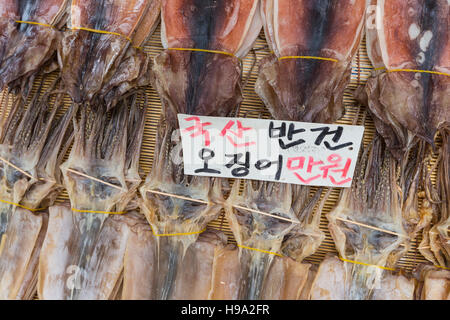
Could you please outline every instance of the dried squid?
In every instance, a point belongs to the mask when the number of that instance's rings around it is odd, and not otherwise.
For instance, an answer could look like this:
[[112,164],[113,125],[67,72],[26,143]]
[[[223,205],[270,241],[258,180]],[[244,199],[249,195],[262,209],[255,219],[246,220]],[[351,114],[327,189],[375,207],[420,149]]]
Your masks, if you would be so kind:
[[[158,128],[156,148],[152,170],[140,192],[143,198],[141,208],[155,233],[159,235],[163,234],[171,236],[158,236],[156,240],[158,249],[158,267],[155,271],[158,275],[158,281],[155,285],[154,299],[167,299],[172,296],[180,264],[187,251],[209,222],[217,218],[221,210],[222,190],[220,180],[201,177],[184,175],[181,154],[181,143],[177,121],[177,113],[216,116],[227,116],[234,110],[242,99],[241,92],[239,58],[243,57],[252,46],[261,28],[258,0],[168,0],[162,2],[162,41],[165,51],[155,58],[153,83],[161,98],[162,106],[161,122]],[[190,50],[206,50],[206,52]]]
[[76,111],[74,107],[70,108],[61,116],[57,116],[58,109],[61,107],[62,97],[57,95],[54,108],[48,107],[51,96],[50,91],[43,93],[40,87],[27,105],[21,96],[15,97],[12,108],[7,119],[2,119],[0,141],[0,175],[1,179],[0,196],[0,299],[32,299],[35,289],[39,254],[47,226],[47,218],[46,208],[53,203],[57,195],[62,190],[58,167],[62,160],[62,156],[69,146],[72,140],[70,124]]
[[39,0],[31,1],[9,0],[2,0],[0,6],[0,91],[7,86],[25,89],[25,94],[30,90],[27,79],[31,77],[42,67],[47,63],[50,63],[56,52],[58,44],[61,38],[59,31],[56,28],[65,23],[65,14],[68,0]]
[[[312,278],[314,274],[312,265],[298,262],[289,257],[285,257],[275,256],[271,264],[261,290],[260,299],[271,300],[306,300],[309,292]],[[214,259],[212,283],[209,299],[218,300],[236,300],[242,297],[242,282],[247,281],[246,276],[248,272],[241,263],[240,254],[242,254],[237,246],[230,244],[224,247],[219,247],[215,254]]]
[[419,282],[416,289],[416,300],[450,300],[450,271],[443,269],[439,269],[429,265],[420,265],[415,272],[416,272]]
[[449,181],[450,171],[450,159],[449,155],[450,149],[450,132],[447,130],[441,130],[442,142],[442,147],[440,155],[440,161],[438,161],[438,167],[437,186],[429,186],[431,202],[426,199],[423,202],[431,209],[433,216],[433,225],[429,225],[423,230],[422,241],[418,249],[425,258],[434,264],[446,268],[450,268],[450,204],[449,200],[450,194],[450,185]]
[[228,244],[228,245],[218,249],[215,254],[214,263],[212,273],[212,278],[211,291],[208,298],[212,300],[237,300],[239,297],[240,285],[243,274],[241,271],[241,267],[238,248],[233,244]]
[[[347,293],[349,281],[347,277],[352,276],[348,269],[349,266],[334,256],[328,256],[322,261],[320,265],[309,292],[308,299],[315,300],[343,300],[348,299]],[[373,288],[372,299],[375,300],[413,300],[414,296],[415,284],[414,280],[402,275],[398,275],[389,273],[384,275],[378,286]]]
[[366,0],[263,0],[261,8],[267,42],[273,53],[261,62],[259,74],[255,90],[276,119],[311,122],[332,122],[340,118],[344,112],[343,97],[344,91],[350,79],[352,58],[355,54],[361,39],[364,22],[364,16]]
[[429,215],[425,214],[416,215],[418,208],[414,185],[418,184],[422,173],[420,162],[409,161],[407,165],[397,161],[389,151],[381,136],[377,135],[369,147],[365,149],[359,164],[352,188],[343,191],[337,206],[327,215],[330,231],[340,255],[343,259],[350,260],[349,265],[345,267],[347,274],[345,288],[345,299],[373,299],[374,290],[383,280],[385,268],[393,268],[396,263],[409,248],[411,240],[422,227],[428,223]]
[[[266,37],[273,54],[261,62],[259,77],[256,84],[256,90],[275,119],[301,121],[334,121],[342,115],[343,103],[343,92],[349,79],[352,59],[361,38],[365,1],[262,1],[261,13],[263,17]],[[322,241],[324,236],[319,229],[320,210],[313,214],[321,189],[309,200],[310,188],[302,186],[292,186],[275,183],[265,183],[255,187],[253,182],[246,182],[244,194],[238,197],[237,188],[228,201],[227,212],[234,233],[239,245],[275,253],[279,252],[300,264],[304,258],[314,253]],[[256,299],[275,295],[264,293],[271,291],[283,279],[276,270],[282,266],[289,266],[289,259],[285,257],[271,266],[274,256],[266,253],[243,249],[241,253],[241,264],[247,268],[248,276],[244,278],[240,294],[241,298]],[[234,205],[281,216],[291,221],[282,220],[235,208]],[[304,271],[303,279],[305,282],[308,273]],[[308,57],[317,59],[299,59]],[[326,59],[337,60],[332,62]]]
[[261,298],[267,300],[300,300],[305,289],[309,274],[310,264],[300,263],[290,258],[284,257],[275,257],[267,277]]
[[[447,53],[448,43],[448,30],[440,24],[447,25],[449,5],[445,1],[427,2],[411,1],[407,2],[371,0],[368,14],[366,35],[368,55],[375,69],[364,88],[358,92],[358,96],[368,106],[378,132],[384,139],[390,151],[405,169],[402,175],[405,199],[403,211],[404,223],[417,232],[423,227],[426,233],[430,229],[429,224],[439,206],[435,203],[440,201],[432,192],[433,187],[430,181],[430,172],[427,167],[429,144],[434,145],[434,137],[437,130],[444,130],[448,124],[449,114],[447,109],[450,83],[444,74],[450,60]],[[418,209],[418,195],[425,195],[422,207]],[[448,156],[444,154],[442,162],[448,162]],[[395,18],[399,14],[408,18],[400,19]],[[444,185],[449,178],[441,178]],[[447,15],[443,14],[446,9]]]
[[51,207],[49,224],[40,259],[38,293],[41,299],[109,299],[115,296],[122,272],[127,241],[131,226],[137,223],[133,213],[125,213],[136,207],[135,197],[137,188],[141,181],[138,169],[138,163],[143,133],[145,111],[140,105],[137,95],[123,98],[119,103],[119,107],[108,113],[103,110],[93,110],[87,107],[80,110],[80,120],[75,123],[75,140],[67,161],[61,165],[64,181],[70,200],[70,205]]
[[427,1],[414,0],[410,1],[396,0],[392,1],[378,0],[372,0],[372,6],[376,5],[376,17],[371,19],[367,35],[368,50],[370,59],[377,70],[368,81],[365,89],[368,99],[368,106],[376,119],[375,123],[378,131],[385,139],[390,150],[395,154],[407,152],[416,136],[432,145],[436,132],[449,124],[450,118],[449,106],[450,102],[450,70],[449,11],[450,5],[447,0]]
[[[239,195],[239,183],[235,184],[226,204],[226,214],[239,247],[239,255],[242,275],[238,295],[239,299],[259,299],[274,296],[276,289],[279,297],[283,297],[280,287],[274,289],[278,282],[287,281],[289,269],[302,269],[302,278],[298,278],[299,284],[292,286],[301,291],[302,284],[307,279],[308,269],[305,265],[300,265],[303,259],[316,251],[323,239],[324,235],[319,228],[320,210],[313,213],[314,206],[321,192],[316,192],[315,196],[308,200],[309,195],[303,187],[287,184],[266,182],[246,181],[243,194]],[[282,274],[277,270],[286,268],[286,273]],[[277,255],[281,256],[281,252],[285,257],[278,259]],[[268,216],[258,212],[273,215]]]
[[[237,251],[233,245],[226,245],[227,237],[221,232],[209,229],[199,235],[198,239],[188,249],[181,262],[182,272],[177,273],[172,294],[167,298],[172,299],[203,300],[208,299],[236,299],[232,295],[235,291],[240,274],[239,261],[237,257]],[[156,238],[146,220],[145,222],[134,225],[128,239],[124,260],[123,287],[121,298],[125,300],[146,300],[155,298],[155,288],[159,274],[156,272],[158,268],[158,247],[156,243]]]
[[[363,96],[373,116],[377,130],[383,137],[390,151],[402,164],[417,172],[418,179],[412,179],[402,174],[405,184],[412,180],[408,191],[403,193],[407,196],[403,210],[404,224],[414,228],[416,232],[423,228],[423,240],[419,249],[424,256],[435,264],[446,266],[449,257],[448,244],[449,239],[448,222],[448,152],[449,101],[450,85],[449,75],[450,65],[448,28],[449,18],[449,3],[445,1],[389,1],[371,0],[372,17],[368,19],[367,32],[368,55],[375,69],[365,86]],[[426,144],[434,145],[435,134],[440,130],[444,145],[441,155],[437,190],[432,184],[426,162],[427,155]],[[421,210],[417,210],[417,198],[420,194],[424,196],[423,204]],[[416,164],[409,163],[408,158],[413,159]],[[429,226],[431,219],[435,225]],[[420,170],[414,170],[419,165]],[[399,15],[405,19],[398,19]]]
[[65,33],[58,51],[58,57],[62,75],[66,88],[75,103],[88,103],[96,99],[102,104],[105,100],[110,108],[117,101],[118,97],[135,84],[143,85],[149,83],[149,63],[147,55],[141,50],[135,47],[141,46],[153,31],[158,20],[160,5],[160,0],[139,0],[125,1],[119,0],[83,1],[73,0],[71,6],[71,13],[68,25],[71,29]]

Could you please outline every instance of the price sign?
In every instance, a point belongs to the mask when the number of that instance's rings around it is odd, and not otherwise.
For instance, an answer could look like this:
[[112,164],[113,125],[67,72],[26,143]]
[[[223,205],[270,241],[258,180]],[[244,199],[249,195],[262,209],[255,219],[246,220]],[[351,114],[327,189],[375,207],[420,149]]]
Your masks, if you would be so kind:
[[252,179],[306,185],[340,187],[350,187],[365,127],[360,126],[338,125],[256,119],[196,116],[179,114],[178,118],[182,140],[184,168],[184,174],[191,175]]

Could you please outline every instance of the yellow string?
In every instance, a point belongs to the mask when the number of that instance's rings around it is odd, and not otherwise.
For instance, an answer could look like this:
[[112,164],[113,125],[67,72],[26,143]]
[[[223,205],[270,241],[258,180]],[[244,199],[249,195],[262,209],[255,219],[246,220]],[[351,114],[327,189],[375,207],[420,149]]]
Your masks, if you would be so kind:
[[177,236],[190,235],[204,233],[202,232],[206,231],[206,228],[200,231],[190,232],[185,233],[181,233],[163,234],[156,234],[153,229],[154,228],[151,228],[154,236],[158,237],[169,236]]
[[370,264],[365,263],[351,260],[342,258],[343,257],[339,257],[341,261],[349,262],[355,264],[363,265],[366,266],[370,266],[380,268],[385,270],[394,271],[396,270],[392,268],[386,268],[388,267],[381,266]]
[[102,30],[93,29],[84,27],[73,27],[70,29],[75,30],[82,30],[91,32],[96,33],[105,34],[109,34],[116,35],[122,37],[126,39],[130,42],[132,42],[131,38],[125,35],[119,33]]
[[450,268],[437,265],[434,265],[435,267],[440,268],[447,270],[450,270]]
[[237,246],[241,248],[252,250],[264,253],[275,255],[280,257],[284,257],[281,254],[269,251],[259,249],[245,246],[241,245],[238,244]]
[[186,51],[204,52],[210,53],[214,53],[226,55],[230,56],[235,57],[234,54],[228,52],[215,50],[200,49],[192,48],[168,48],[168,50]]
[[284,56],[277,59],[280,61],[286,59],[307,59],[322,60],[335,62],[339,62],[338,61],[337,59],[321,57],[311,56]]
[[394,69],[386,71],[389,72],[412,72],[427,73],[441,75],[450,76],[450,74],[441,72],[433,71],[424,70],[406,69]]
[[16,203],[5,200],[0,199],[0,203],[1,202],[12,205],[29,210],[30,211],[35,212],[44,210],[47,208],[39,208],[35,209],[26,207],[26,206]]
[[17,20],[15,21],[16,23],[27,24],[38,25],[52,28],[56,28],[53,26],[48,24],[37,22],[31,21],[27,21]]
[[92,210],[82,210],[74,208],[72,208],[72,211],[83,213],[92,213],[109,214],[123,214],[127,213],[127,211],[117,212],[98,211]]
[[[388,73],[395,72],[407,72],[422,73],[426,73],[439,75],[450,76],[450,74],[448,73],[433,71],[425,70],[407,69],[390,69],[392,70],[387,70]],[[380,68],[376,68],[375,71],[387,69],[383,67]]]

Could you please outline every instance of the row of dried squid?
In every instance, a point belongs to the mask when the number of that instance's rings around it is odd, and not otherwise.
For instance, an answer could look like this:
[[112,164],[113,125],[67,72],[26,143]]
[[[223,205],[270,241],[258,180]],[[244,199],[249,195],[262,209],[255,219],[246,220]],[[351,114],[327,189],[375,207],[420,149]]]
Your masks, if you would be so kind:
[[[314,192],[305,186],[246,181],[242,195],[236,182],[228,199],[224,201],[225,180],[183,175],[181,144],[176,117],[178,113],[214,116],[230,116],[242,100],[240,59],[248,53],[263,26],[272,54],[261,62],[256,90],[274,117],[282,120],[333,122],[344,114],[343,94],[350,78],[352,61],[362,38],[365,20],[372,21],[364,0],[284,0],[226,0],[220,1],[166,0],[161,2],[161,38],[165,50],[155,58],[151,70],[148,58],[134,46],[140,46],[151,33],[158,18],[158,1],[89,1],[60,2],[54,16],[42,18],[40,12],[53,1],[37,1],[24,6],[23,2],[7,1],[8,5],[18,4],[0,40],[0,68],[2,84],[21,91],[2,129],[2,170],[3,196],[0,289],[5,298],[29,298],[36,284],[41,299],[296,299],[301,298],[372,299],[413,297],[414,286],[406,278],[387,273],[383,268],[392,268],[407,251],[414,236],[424,227],[422,251],[436,266],[448,264],[448,138],[448,82],[438,73],[390,72],[393,68],[433,70],[445,74],[446,32],[438,28],[429,40],[428,19],[438,25],[447,22],[440,12],[449,8],[445,0],[430,4],[372,1],[377,15],[376,28],[365,28],[373,66],[387,69],[374,73],[358,97],[368,105],[380,135],[363,152],[352,187],[343,191],[337,207],[328,215],[329,227],[341,258],[354,263],[325,259],[315,276],[302,261],[317,250],[325,235],[320,230],[321,190]],[[145,114],[140,93],[124,95],[131,87],[147,84],[150,79],[161,97],[162,107],[152,171],[142,186],[138,165]],[[448,272],[424,270],[418,296],[445,298]],[[442,131],[443,143],[437,188],[430,185],[425,156],[437,130]],[[56,54],[63,82],[53,84],[56,90],[32,93],[29,78],[53,68]],[[10,39],[14,36],[31,48],[42,33],[52,32],[54,39],[30,67],[28,59]],[[203,229],[218,216],[223,205],[238,246],[227,246],[223,234]],[[71,204],[50,207],[48,216],[31,212],[51,205],[62,186],[67,190]],[[409,27],[395,27],[410,38],[398,38],[391,20],[402,9],[411,19]],[[74,103],[62,116],[58,114],[63,92],[68,92]],[[38,21],[55,26],[66,24],[70,30],[61,32],[42,26],[17,21]],[[28,65],[26,70],[5,68],[11,64]],[[425,194],[424,206],[419,207],[419,193]],[[73,139],[68,160],[62,158]],[[419,89],[404,96],[411,84]],[[444,286],[444,293],[439,297],[435,289]],[[409,108],[398,109],[404,98]],[[139,206],[145,218],[135,211]],[[14,219],[37,219],[23,222]]]
[[[350,78],[351,64],[362,37],[365,21],[374,18],[366,14],[366,1],[266,1],[225,1],[202,7],[187,1],[165,1],[162,8],[163,33],[162,42],[167,50],[155,59],[155,86],[162,100],[163,110],[158,135],[156,165],[141,190],[147,218],[154,229],[162,233],[197,232],[218,216],[218,208],[204,203],[217,203],[222,196],[218,180],[184,175],[179,155],[180,138],[177,132],[176,113],[217,116],[229,115],[241,98],[238,63],[233,57],[205,52],[178,51],[170,48],[187,48],[225,51],[241,58],[242,49],[255,40],[257,25],[262,23],[272,55],[261,62],[256,90],[275,118],[289,120],[331,122],[341,117],[344,111],[343,95]],[[400,157],[395,147],[388,144],[389,153],[382,138],[377,138],[363,153],[353,188],[343,192],[338,205],[328,217],[331,231],[341,258],[378,266],[372,267],[352,264],[345,299],[370,299],[383,277],[383,267],[391,268],[408,251],[411,239],[437,215],[428,204],[432,202],[441,208],[441,201],[429,199],[429,171],[426,165],[427,143],[416,130],[411,132],[411,140]],[[243,275],[237,297],[245,299],[258,299],[262,297],[274,258],[269,252],[283,254],[298,262],[316,251],[323,238],[319,228],[319,216],[312,211],[318,200],[318,194],[312,195],[308,187],[246,181],[243,194],[239,195],[237,183],[226,203],[226,215],[238,244]],[[194,238],[172,238],[167,248],[169,265],[167,271],[167,284],[174,279],[180,257]],[[447,86],[436,84],[434,91],[433,107],[442,115],[433,133],[446,127],[448,113],[445,103]],[[429,9],[425,6],[422,15],[443,24],[442,16],[434,13],[448,10],[448,4],[439,2],[437,7]],[[388,25],[392,17],[387,12],[391,4],[376,3],[382,23]],[[209,17],[222,17],[223,7],[236,28],[242,28],[237,39],[232,27],[221,20]],[[385,29],[377,27],[377,37],[385,40]],[[423,207],[419,207],[419,193],[427,197]],[[436,40],[435,45],[444,54],[446,46]],[[365,97],[361,100],[385,101],[380,97]],[[448,178],[442,174],[438,183],[448,184]],[[389,85],[390,95],[402,90]],[[378,73],[373,76],[390,77],[390,72]],[[254,210],[278,216],[277,218],[262,215]],[[157,298],[167,298],[168,290]],[[388,139],[377,126],[383,138]],[[404,5],[398,2],[397,10]],[[370,92],[371,77],[367,88]],[[386,102],[387,107],[396,103]],[[440,39],[448,41],[443,35]]]
[[6,87],[26,97],[36,75],[49,73],[59,68],[64,85],[62,89],[69,94],[75,104],[105,104],[109,110],[117,103],[119,98],[133,87],[148,85],[150,81],[150,59],[141,49],[155,29],[159,20],[161,0],[97,1],[40,0],[32,1],[4,0],[0,5],[0,90]]
[[[131,230],[139,229],[144,219],[132,210],[137,208],[136,191],[142,179],[138,166],[145,117],[142,95],[138,93],[124,94],[134,87],[148,84],[150,80],[150,58],[140,48],[154,31],[159,19],[160,1],[82,1],[50,0],[28,1],[7,0],[0,3],[0,87],[9,89],[4,105],[13,104],[9,114],[3,109],[1,131],[2,165],[1,228],[0,263],[1,297],[8,299],[24,299],[33,297],[37,286],[40,297],[46,299],[107,299],[115,296],[119,289],[123,275],[123,256]],[[70,203],[62,207],[52,207],[57,195],[64,189],[68,192]],[[58,79],[49,86],[41,76],[59,68]],[[66,92],[74,103],[66,110],[63,101]],[[41,83],[37,88],[32,85],[35,78]],[[129,212],[123,215],[113,214]]]

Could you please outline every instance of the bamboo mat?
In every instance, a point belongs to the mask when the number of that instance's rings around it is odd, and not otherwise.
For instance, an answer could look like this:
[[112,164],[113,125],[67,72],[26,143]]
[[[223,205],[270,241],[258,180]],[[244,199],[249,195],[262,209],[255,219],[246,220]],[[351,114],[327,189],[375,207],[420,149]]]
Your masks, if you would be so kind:
[[[368,144],[374,136],[375,129],[370,116],[365,117],[365,107],[360,107],[353,97],[352,92],[360,85],[364,84],[373,69],[368,58],[365,46],[365,41],[363,41],[353,62],[351,81],[345,92],[344,100],[346,109],[345,115],[336,123],[343,124],[353,124],[357,115],[356,125],[362,125],[365,118],[364,146]],[[239,109],[238,117],[259,118],[271,118],[270,114],[254,90],[255,83],[258,75],[258,62],[270,54],[262,31],[252,50],[243,60],[243,82],[245,86],[243,91],[244,99]],[[140,164],[143,180],[150,171],[154,155],[156,130],[160,115],[161,107],[160,100],[155,89],[150,86],[144,89],[148,101],[142,150],[140,158]],[[325,215],[332,210],[337,203],[340,193],[339,189],[334,189],[326,202],[321,215],[320,227],[326,236],[316,253],[306,259],[310,263],[317,264],[321,262],[327,253],[337,254],[335,246],[327,227],[328,223]],[[417,249],[421,239],[420,235],[411,242],[411,248],[403,258],[399,261],[398,266],[402,271],[411,272],[418,263],[427,262]],[[160,27],[159,25],[154,34],[144,47],[144,51],[153,58],[163,50],[160,39]],[[211,228],[222,230],[228,237],[230,243],[236,243],[223,211],[219,218],[207,225]],[[6,91],[2,91],[0,98],[2,111],[8,112],[12,99],[6,100]],[[43,89],[49,86],[52,80],[56,78],[57,72],[45,76]],[[57,202],[69,201],[67,194],[64,190],[58,198]],[[37,84],[41,79],[37,77],[32,91],[37,89]],[[66,105],[71,104],[68,95],[64,100]],[[432,177],[433,184],[436,178],[436,172],[433,172]],[[433,154],[432,165],[438,156]],[[322,198],[326,191],[323,191]]]

